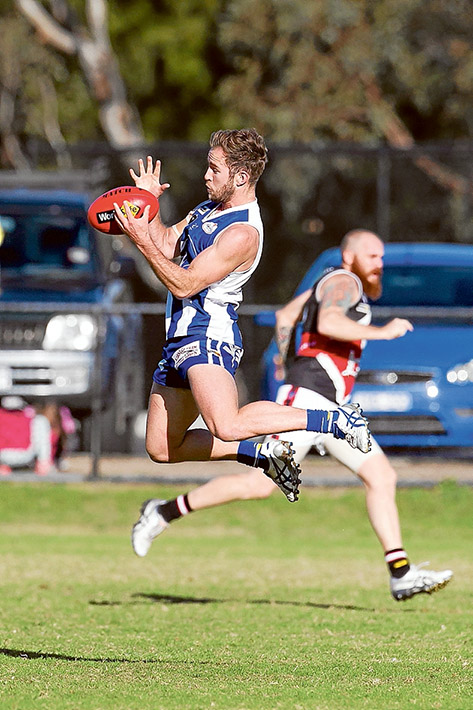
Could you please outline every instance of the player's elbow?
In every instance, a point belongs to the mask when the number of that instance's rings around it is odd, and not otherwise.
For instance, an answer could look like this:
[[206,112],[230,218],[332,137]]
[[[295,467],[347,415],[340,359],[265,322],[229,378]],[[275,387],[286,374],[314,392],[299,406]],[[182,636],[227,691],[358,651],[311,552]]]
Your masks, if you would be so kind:
[[198,289],[193,288],[192,285],[183,284],[179,285],[169,288],[174,297],[180,300],[184,300],[185,299],[190,298],[195,295],[198,291]]
[[336,329],[333,328],[331,322],[327,319],[321,319],[317,325],[317,329],[319,334],[325,337],[331,338],[336,337]]
[[188,298],[190,294],[189,294],[187,290],[178,288],[172,288],[170,290],[173,296],[178,299],[181,300]]
[[339,312],[328,312],[320,315],[317,322],[317,331],[323,336],[328,338],[339,339],[343,334],[347,324],[340,316]]

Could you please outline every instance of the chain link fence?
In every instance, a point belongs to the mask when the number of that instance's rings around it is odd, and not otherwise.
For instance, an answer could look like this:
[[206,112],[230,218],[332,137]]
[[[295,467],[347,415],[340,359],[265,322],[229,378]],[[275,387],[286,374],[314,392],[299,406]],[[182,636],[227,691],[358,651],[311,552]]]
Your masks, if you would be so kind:
[[[282,303],[289,298],[308,265],[326,248],[337,245],[345,233],[359,226],[376,231],[386,241],[473,242],[473,140],[422,145],[407,149],[397,149],[384,146],[297,144],[269,146],[269,163],[258,185],[258,196],[265,226],[265,248],[262,261],[245,292],[246,303]],[[90,176],[90,184],[98,195],[100,183],[103,189],[130,183],[129,166],[137,167],[137,158],[151,155],[163,163],[163,179],[172,185],[161,198],[161,210],[164,220],[171,223],[180,220],[193,207],[206,197],[202,178],[206,168],[207,145],[198,143],[158,142],[118,153],[105,144],[92,143],[68,146],[72,167]],[[50,172],[55,169],[55,156],[47,145],[32,140],[27,149],[33,168]]]
[[[258,185],[258,196],[265,226],[265,246],[261,264],[245,290],[245,301],[238,312],[246,351],[237,379],[242,404],[260,397],[261,357],[272,336],[271,330],[256,327],[253,316],[257,311],[271,309],[288,300],[310,264],[325,248],[338,245],[343,234],[357,226],[377,231],[385,241],[412,241],[473,243],[473,141],[447,144],[431,144],[403,150],[377,146],[333,145],[269,145],[269,164]],[[63,173],[59,179],[65,189],[76,186],[78,171],[82,176],[82,186],[94,197],[104,190],[130,182],[128,166],[136,167],[138,158],[150,155],[163,162],[163,179],[172,185],[160,200],[163,220],[169,224],[179,220],[193,207],[206,197],[202,178],[206,168],[207,144],[162,142],[142,146],[126,153],[118,153],[105,144],[85,144],[67,147],[71,158],[71,174]],[[67,304],[68,311],[93,313],[99,320],[111,314],[140,313],[144,328],[144,387],[141,398],[145,410],[153,371],[159,358],[164,339],[164,291],[149,284],[155,278],[134,280],[134,304],[92,308],[79,304]],[[103,407],[99,367],[94,374],[96,391],[91,422],[91,477],[97,477],[102,449],[100,432]],[[31,141],[28,150],[37,186],[42,187],[42,175],[49,176],[56,172],[55,156],[46,144]],[[3,172],[1,187],[20,187],[23,181],[31,186],[32,175]],[[18,304],[0,303],[0,311],[17,308]],[[48,311],[48,304],[35,304],[34,309]]]

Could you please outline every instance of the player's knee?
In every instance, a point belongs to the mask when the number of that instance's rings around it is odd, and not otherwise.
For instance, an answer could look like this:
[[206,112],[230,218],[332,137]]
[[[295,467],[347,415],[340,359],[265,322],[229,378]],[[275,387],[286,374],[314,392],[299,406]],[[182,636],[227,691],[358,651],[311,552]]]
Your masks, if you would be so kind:
[[253,469],[239,475],[241,484],[240,498],[244,500],[263,499],[269,497],[276,488],[275,484],[259,469]]
[[219,422],[211,421],[206,423],[208,428],[212,435],[222,441],[227,442],[238,441],[240,438],[239,431],[232,422]]
[[394,489],[397,483],[397,473],[391,465],[386,459],[384,463],[379,472],[379,477],[378,479],[381,485]]
[[390,465],[387,468],[385,476],[386,476],[386,480],[388,485],[389,485],[393,488],[396,488],[398,478],[397,473],[394,468]]
[[374,489],[378,488],[383,489],[395,489],[397,484],[397,474],[395,470],[391,465],[384,454],[380,457],[373,457],[359,470],[359,475],[367,486]]
[[147,446],[146,449],[148,455],[151,460],[156,463],[167,463],[171,462],[170,460],[169,453],[163,450],[157,449],[151,446]]
[[261,472],[256,470],[254,473],[250,474],[248,490],[252,495],[247,496],[256,499],[264,499],[269,497],[277,488],[273,481]]
[[167,443],[167,442],[154,438],[147,438],[145,444],[147,453],[149,457],[153,462],[158,463],[168,463],[172,462],[172,458],[171,451]]

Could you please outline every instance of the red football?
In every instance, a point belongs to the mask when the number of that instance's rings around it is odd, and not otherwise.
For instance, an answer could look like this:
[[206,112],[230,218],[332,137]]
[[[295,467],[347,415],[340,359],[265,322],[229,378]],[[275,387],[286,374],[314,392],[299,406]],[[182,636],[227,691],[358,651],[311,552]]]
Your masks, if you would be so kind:
[[159,210],[159,201],[154,195],[145,189],[134,186],[123,186],[108,191],[96,198],[89,208],[87,215],[90,224],[96,229],[107,234],[121,234],[122,230],[118,222],[115,218],[114,203],[118,203],[124,213],[123,202],[128,201],[131,205],[131,209],[135,217],[141,217],[146,206],[150,205],[149,218],[149,222],[155,217]]

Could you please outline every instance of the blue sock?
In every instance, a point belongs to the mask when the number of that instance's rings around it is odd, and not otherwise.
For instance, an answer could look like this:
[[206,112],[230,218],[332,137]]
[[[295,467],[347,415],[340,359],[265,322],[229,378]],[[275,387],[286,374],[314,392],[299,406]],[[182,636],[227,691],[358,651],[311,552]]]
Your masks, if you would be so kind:
[[252,467],[259,467],[264,469],[268,469],[268,460],[265,456],[260,454],[262,444],[258,442],[254,442],[247,440],[242,440],[239,445],[236,458],[238,462],[239,462]]
[[321,410],[307,410],[307,425],[306,430],[309,431],[324,433],[332,433],[332,425],[334,421],[333,411]]

